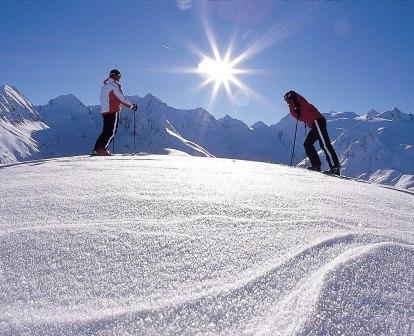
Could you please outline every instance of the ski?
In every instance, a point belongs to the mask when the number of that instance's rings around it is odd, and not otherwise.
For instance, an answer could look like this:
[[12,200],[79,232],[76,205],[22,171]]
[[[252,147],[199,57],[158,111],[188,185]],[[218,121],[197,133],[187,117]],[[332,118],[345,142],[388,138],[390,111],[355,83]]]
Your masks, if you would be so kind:
[[89,157],[111,157],[116,156],[114,157],[123,156],[144,156],[151,155],[151,153],[145,152],[140,152],[136,153],[128,153],[118,154],[104,155],[100,155],[93,153],[90,154]]

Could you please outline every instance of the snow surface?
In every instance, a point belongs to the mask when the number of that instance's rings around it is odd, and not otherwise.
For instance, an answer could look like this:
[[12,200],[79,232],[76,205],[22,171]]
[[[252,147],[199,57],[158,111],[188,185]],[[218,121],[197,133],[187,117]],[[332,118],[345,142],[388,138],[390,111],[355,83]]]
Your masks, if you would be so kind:
[[414,197],[412,192],[390,189],[374,184],[346,180],[287,166],[237,160],[183,156],[118,156],[109,157],[76,157],[34,161],[0,166],[2,182],[0,205],[0,335],[413,335],[414,329]]

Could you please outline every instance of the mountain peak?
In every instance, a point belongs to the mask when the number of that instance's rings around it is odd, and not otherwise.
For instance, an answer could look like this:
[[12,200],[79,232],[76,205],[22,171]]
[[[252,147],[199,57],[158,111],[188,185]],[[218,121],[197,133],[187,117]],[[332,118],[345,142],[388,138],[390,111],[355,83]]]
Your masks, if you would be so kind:
[[6,84],[5,84],[1,86],[0,94],[3,94],[10,98],[11,98],[18,101],[23,105],[27,105],[29,103],[28,101],[20,92],[16,87]]
[[217,119],[222,122],[224,127],[227,128],[234,127],[250,129],[243,121],[236,119],[232,118],[230,115],[226,114],[223,118]]
[[374,109],[372,109],[367,113],[366,118],[368,119],[373,118],[379,115],[380,113]]
[[393,108],[387,111],[376,116],[377,117],[385,119],[393,120],[400,119],[405,119],[409,118],[409,115],[405,113],[404,113],[396,107],[393,107]]
[[198,119],[210,122],[215,121],[215,118],[207,111],[204,108],[198,107],[190,111],[195,114],[198,118]]
[[230,116],[230,115],[227,114],[221,119],[226,120],[236,120]]
[[144,100],[145,99],[157,98],[155,96],[150,93],[148,93],[144,96]]
[[52,105],[62,107],[74,107],[72,106],[81,107],[86,107],[75,95],[71,94],[66,94],[68,95],[61,95],[57,97],[50,100],[47,105]]
[[251,128],[256,129],[264,129],[269,127],[268,125],[261,121],[258,121],[252,125]]
[[1,85],[0,90],[0,116],[13,123],[20,122],[27,120],[34,121],[38,121],[41,119],[34,107],[27,98],[22,95],[15,87],[5,84],[7,85]]
[[151,103],[151,109],[161,109],[169,106],[160,99],[152,94],[151,93],[147,93],[143,99],[146,103],[147,101],[148,107]]
[[18,92],[18,90],[13,86],[6,84],[4,84],[0,86],[2,92],[13,91]]
[[198,107],[193,110],[196,111],[198,113],[204,114],[209,112],[207,111],[203,108],[202,107]]
[[157,97],[150,93],[147,93],[144,98],[146,100],[156,100],[154,101],[167,105],[164,102]]

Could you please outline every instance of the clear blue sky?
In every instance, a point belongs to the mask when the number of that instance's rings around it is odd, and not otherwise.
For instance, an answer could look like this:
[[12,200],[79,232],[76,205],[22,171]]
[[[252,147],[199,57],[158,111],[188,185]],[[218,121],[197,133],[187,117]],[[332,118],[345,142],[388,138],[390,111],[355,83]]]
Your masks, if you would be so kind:
[[[144,96],[149,91],[171,106],[178,108],[205,107],[217,118],[228,114],[249,124],[259,120],[269,123],[276,123],[288,112],[282,97],[284,92],[292,88],[301,93],[323,112],[335,111],[353,111],[362,114],[373,108],[381,111],[396,106],[405,112],[413,112],[414,44],[414,1],[259,1],[197,1],[193,0],[165,1],[74,1],[2,1],[0,11],[0,83],[14,85],[35,104],[44,104],[50,99],[62,94],[73,93],[86,104],[98,104],[100,86],[110,69],[119,68],[123,74],[122,85],[126,94]],[[204,79],[200,74],[179,72],[179,68],[196,68],[202,59],[188,47],[193,45],[207,55],[213,57],[203,23],[210,25],[221,53],[225,52],[230,42],[234,41],[233,56],[237,56],[250,46],[258,44],[257,52],[240,64],[239,68],[260,70],[250,74],[241,74],[236,77],[259,96],[240,91],[234,101],[221,88],[213,105],[209,105],[212,85],[196,90]],[[232,84],[232,92],[236,94],[237,88]]]

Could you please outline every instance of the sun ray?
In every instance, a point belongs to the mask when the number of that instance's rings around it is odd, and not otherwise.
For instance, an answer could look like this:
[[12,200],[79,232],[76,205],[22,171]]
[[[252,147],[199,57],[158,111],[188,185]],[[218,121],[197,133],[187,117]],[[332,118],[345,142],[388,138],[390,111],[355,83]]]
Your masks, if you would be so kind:
[[229,97],[231,97],[231,89],[230,85],[231,79],[227,80],[222,83],[225,89],[225,90]]
[[204,16],[202,19],[202,23],[208,40],[211,48],[213,52],[215,59],[220,59],[220,55],[215,37],[210,22],[208,21],[207,16]]
[[[317,18],[321,16],[320,6],[313,2],[300,5],[301,11],[291,10],[285,13],[280,12],[278,23],[259,38],[254,40],[244,49],[240,52],[235,53],[238,34],[237,30],[234,31],[227,47],[221,54],[213,29],[212,25],[209,20],[209,13],[205,6],[200,6],[200,21],[204,30],[210,49],[210,53],[205,53],[190,41],[183,42],[184,46],[194,54],[199,60],[198,66],[191,68],[177,68],[171,71],[180,71],[186,73],[197,74],[205,79],[194,89],[199,90],[210,84],[212,85],[210,100],[210,105],[214,103],[222,87],[232,102],[236,102],[240,99],[235,95],[243,94],[258,101],[263,101],[263,97],[252,89],[244,82],[239,78],[245,75],[264,74],[278,74],[275,69],[250,69],[242,67],[243,63],[260,53],[267,48],[289,37]],[[302,10],[305,5],[306,9]]]
[[237,31],[235,31],[231,39],[228,47],[226,51],[225,56],[224,55],[223,61],[227,63],[230,63],[231,59],[231,57],[236,41],[237,35]]
[[206,79],[195,88],[196,92],[197,91],[208,85],[210,83],[214,81],[214,78],[208,78]]
[[209,109],[210,109],[212,105],[213,105],[219,90],[220,86],[221,86],[221,82],[216,81],[214,84],[210,98],[209,105]]
[[[231,87],[234,86],[250,97],[255,97],[260,98],[259,94],[255,92],[245,83],[238,77],[245,75],[271,73],[271,71],[256,69],[248,69],[240,67],[241,64],[261,52],[268,47],[277,43],[286,38],[301,28],[312,19],[316,15],[307,15],[303,12],[299,19],[298,14],[290,13],[286,16],[281,18],[276,25],[260,38],[255,41],[238,55],[233,56],[236,42],[237,30],[233,35],[228,46],[225,50],[224,54],[221,54],[210,22],[207,13],[203,12],[201,16],[201,21],[209,44],[211,49],[212,57],[207,56],[194,45],[190,45],[191,51],[201,59],[196,69],[187,70],[187,72],[196,73],[206,78],[198,88],[202,88],[211,83],[213,83],[210,99],[210,104],[214,103],[215,100],[221,87],[223,87],[228,97],[233,101],[235,101]],[[306,14],[312,14],[308,10]]]

